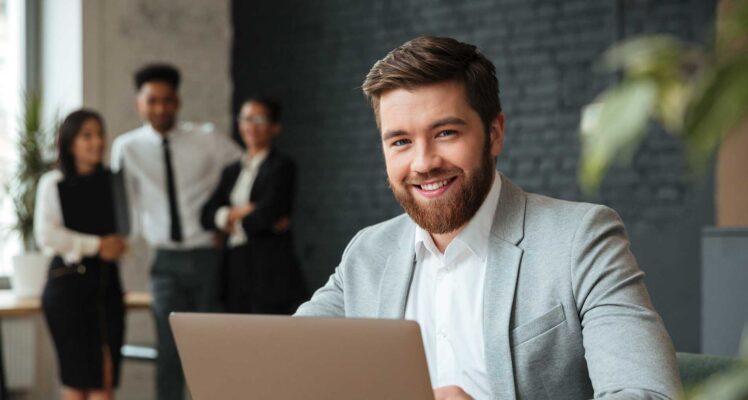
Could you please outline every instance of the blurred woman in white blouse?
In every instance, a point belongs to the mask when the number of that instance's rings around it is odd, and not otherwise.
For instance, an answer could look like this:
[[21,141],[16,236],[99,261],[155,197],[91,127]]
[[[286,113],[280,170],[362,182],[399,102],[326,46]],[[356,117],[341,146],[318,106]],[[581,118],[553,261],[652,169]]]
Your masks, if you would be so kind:
[[58,161],[56,169],[45,174],[39,183],[35,213],[34,228],[36,240],[44,250],[55,254],[49,268],[48,279],[42,295],[42,306],[56,350],[63,389],[63,399],[113,399],[113,388],[118,385],[124,327],[124,303],[117,262],[125,250],[125,240],[117,233],[111,172],[102,163],[105,145],[104,126],[101,116],[94,111],[82,109],[68,115],[59,128],[57,140]]

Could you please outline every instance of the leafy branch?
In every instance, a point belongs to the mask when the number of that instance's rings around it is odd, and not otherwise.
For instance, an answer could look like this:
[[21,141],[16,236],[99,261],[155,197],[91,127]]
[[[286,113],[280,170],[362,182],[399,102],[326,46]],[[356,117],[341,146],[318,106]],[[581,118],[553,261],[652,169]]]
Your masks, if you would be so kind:
[[667,132],[680,139],[683,143],[689,167],[694,172],[704,172],[720,144],[748,115],[748,10],[748,2],[737,1],[730,4],[729,10],[723,13],[717,23],[717,39],[711,48],[684,43],[671,36],[663,35],[642,36],[627,40],[609,49],[603,56],[604,67],[609,71],[622,72],[622,78],[619,83],[603,92],[596,101],[583,110],[581,128],[582,152],[579,173],[580,186],[588,193],[596,191],[609,167],[614,163],[629,163],[645,136],[648,122],[653,120],[662,125]]

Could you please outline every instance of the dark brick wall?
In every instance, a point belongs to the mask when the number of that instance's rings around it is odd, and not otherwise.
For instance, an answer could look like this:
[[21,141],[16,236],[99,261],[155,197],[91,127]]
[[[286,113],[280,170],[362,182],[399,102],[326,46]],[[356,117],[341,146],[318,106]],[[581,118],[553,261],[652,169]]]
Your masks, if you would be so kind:
[[[477,45],[496,64],[507,123],[506,150],[499,158],[499,169],[527,190],[565,199],[583,200],[575,182],[579,147],[577,132],[580,109],[617,77],[596,72],[599,55],[618,38],[644,32],[672,32],[688,40],[702,37],[712,13],[713,2],[680,1],[508,0],[463,2],[428,0],[392,1],[346,1],[342,0],[251,2],[239,0],[233,1],[234,41],[232,72],[235,86],[234,109],[250,94],[273,94],[283,99],[286,109],[283,134],[278,141],[278,147],[295,158],[300,168],[296,213],[294,219],[298,251],[312,287],[319,287],[331,273],[348,241],[359,229],[403,212],[389,193],[373,114],[358,88],[372,64],[402,42],[421,34],[451,36]],[[699,343],[698,227],[711,222],[709,195],[686,180],[677,142],[660,131],[645,142],[630,168],[615,168],[606,180],[597,201],[614,207],[624,218],[643,269],[648,273],[648,285],[679,349],[696,351]],[[679,252],[672,260],[662,249]]]

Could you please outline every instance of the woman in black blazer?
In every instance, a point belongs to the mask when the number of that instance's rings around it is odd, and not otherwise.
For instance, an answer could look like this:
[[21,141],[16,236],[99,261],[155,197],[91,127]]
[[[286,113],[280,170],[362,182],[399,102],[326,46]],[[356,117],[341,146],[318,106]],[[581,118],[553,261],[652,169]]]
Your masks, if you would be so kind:
[[293,250],[292,235],[288,225],[293,203],[296,167],[292,160],[276,151],[271,142],[281,131],[280,116],[282,107],[276,101],[266,98],[253,98],[245,102],[238,117],[239,131],[247,149],[246,154],[239,160],[224,169],[218,186],[202,210],[201,221],[204,228],[219,230],[226,233],[225,274],[223,288],[227,311],[239,313],[290,314],[307,296],[307,291]]

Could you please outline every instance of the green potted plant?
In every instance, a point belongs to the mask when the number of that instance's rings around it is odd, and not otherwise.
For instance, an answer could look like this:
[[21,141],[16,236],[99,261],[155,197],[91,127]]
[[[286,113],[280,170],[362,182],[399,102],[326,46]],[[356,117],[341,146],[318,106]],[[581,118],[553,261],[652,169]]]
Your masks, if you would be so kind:
[[671,134],[682,141],[690,169],[697,173],[705,172],[722,142],[732,139],[748,127],[740,124],[748,121],[748,23],[748,1],[721,1],[719,11],[714,46],[708,47],[684,43],[669,35],[651,35],[632,38],[612,47],[604,54],[603,64],[609,70],[623,73],[620,81],[602,93],[595,102],[583,109],[581,129],[582,151],[579,172],[579,183],[587,193],[596,191],[610,165],[616,162],[625,163],[630,161],[647,131],[647,125],[650,120],[658,122]]
[[[604,63],[611,71],[621,72],[621,79],[583,110],[581,128],[582,151],[578,176],[581,187],[587,193],[596,192],[611,163],[629,163],[647,132],[648,123],[653,120],[682,142],[686,160],[694,177],[703,176],[716,159],[716,227],[705,227],[702,232],[702,352],[734,357],[740,342],[740,335],[748,318],[744,305],[748,302],[748,295],[741,284],[748,276],[748,205],[748,158],[744,155],[748,147],[748,1],[721,0],[718,5],[714,44],[707,47],[684,43],[671,36],[655,35],[636,37],[612,47],[604,56]],[[748,341],[744,340],[742,361],[738,367],[719,375],[689,396],[696,399],[748,399],[748,370],[745,363]]]
[[42,118],[41,96],[37,93],[27,93],[23,98],[23,107],[17,139],[17,146],[19,157],[18,165],[8,187],[8,192],[11,197],[16,219],[13,229],[21,239],[23,251],[19,254],[13,257],[14,272],[11,278],[11,285],[17,297],[31,297],[39,295],[46,277],[46,271],[50,258],[41,252],[34,238],[34,210],[38,183],[41,176],[52,167],[49,157],[51,152],[52,136],[50,132],[44,129],[41,122]]

